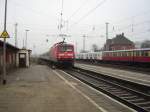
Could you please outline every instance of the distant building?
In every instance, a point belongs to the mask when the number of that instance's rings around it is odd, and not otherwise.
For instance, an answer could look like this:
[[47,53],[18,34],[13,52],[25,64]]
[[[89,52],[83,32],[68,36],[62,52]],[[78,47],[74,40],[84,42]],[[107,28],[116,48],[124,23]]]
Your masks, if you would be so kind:
[[141,47],[142,48],[150,48],[150,40],[146,40],[142,42]]
[[109,50],[107,51],[116,50],[121,50],[130,49],[134,49],[135,47],[134,42],[131,41],[124,36],[124,33],[120,34],[115,36],[117,37],[111,38],[113,39],[108,39],[105,45],[104,46],[104,50]]

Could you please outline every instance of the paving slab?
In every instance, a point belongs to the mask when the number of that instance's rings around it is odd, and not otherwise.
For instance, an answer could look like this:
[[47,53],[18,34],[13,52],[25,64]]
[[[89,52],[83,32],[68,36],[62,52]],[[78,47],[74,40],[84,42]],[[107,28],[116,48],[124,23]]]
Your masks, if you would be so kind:
[[79,92],[76,91],[72,88],[63,80],[54,73],[49,67],[42,65],[33,65],[29,68],[22,68],[12,73],[7,76],[8,82],[8,84],[4,86],[0,84],[0,112],[85,112],[102,112],[86,98],[82,96]]

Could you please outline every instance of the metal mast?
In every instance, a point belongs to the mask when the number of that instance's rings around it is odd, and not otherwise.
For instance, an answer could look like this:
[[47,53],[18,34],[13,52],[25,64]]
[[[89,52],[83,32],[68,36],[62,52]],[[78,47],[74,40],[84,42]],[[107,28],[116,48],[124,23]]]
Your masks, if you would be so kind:
[[[3,49],[3,82],[2,82],[5,86],[6,82],[6,38],[4,38]],[[7,20],[6,22],[7,18],[7,0],[5,0],[5,9],[4,22],[4,32],[6,32],[6,24]]]
[[107,44],[109,43],[107,43],[108,37],[108,24],[110,23],[106,22],[106,50],[110,50],[109,49]]
[[63,24],[62,26],[63,18],[63,0],[62,1],[62,3],[60,16],[60,34],[63,26]]
[[108,24],[110,23],[106,22],[106,43],[108,39]]
[[15,45],[17,48],[17,29],[18,23],[16,23],[15,26]]
[[28,31],[31,31],[27,29],[25,31],[26,35],[25,42],[25,47],[27,50],[27,43],[28,45],[27,40],[28,38],[27,37]]

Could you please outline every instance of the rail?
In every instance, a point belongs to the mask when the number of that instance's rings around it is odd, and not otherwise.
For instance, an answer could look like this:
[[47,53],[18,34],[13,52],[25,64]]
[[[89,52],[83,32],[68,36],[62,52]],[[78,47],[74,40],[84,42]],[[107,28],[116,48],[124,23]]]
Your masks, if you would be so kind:
[[109,76],[108,76],[91,71],[82,69],[80,68],[75,67],[71,69],[69,69],[63,70],[66,72],[84,82],[96,89],[108,95],[130,107],[138,111],[143,112],[149,112],[150,110],[150,87],[145,85],[143,85],[128,81],[116,78]]

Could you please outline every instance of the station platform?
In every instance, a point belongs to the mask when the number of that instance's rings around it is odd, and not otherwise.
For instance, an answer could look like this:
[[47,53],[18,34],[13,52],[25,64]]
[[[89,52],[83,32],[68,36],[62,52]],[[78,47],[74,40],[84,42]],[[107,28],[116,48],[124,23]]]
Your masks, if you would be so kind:
[[69,76],[65,73],[63,73],[63,71],[55,69],[55,70],[43,65],[31,65],[31,67],[29,68],[22,68],[12,73],[7,76],[8,82],[8,84],[4,86],[5,85],[0,85],[0,112],[131,112],[135,111],[131,109],[122,104],[118,103],[118,102],[111,99],[101,93],[96,91],[77,80]]
[[148,74],[136,72],[126,70],[116,69],[118,68],[114,69],[116,68],[105,67],[93,65],[86,64],[76,63],[75,66],[81,68],[93,71],[99,73],[106,75],[115,77],[117,78],[129,80],[129,81],[138,83],[144,85],[150,86],[150,75]]

